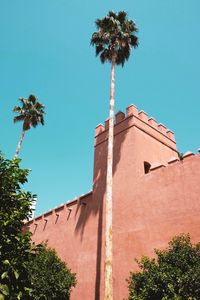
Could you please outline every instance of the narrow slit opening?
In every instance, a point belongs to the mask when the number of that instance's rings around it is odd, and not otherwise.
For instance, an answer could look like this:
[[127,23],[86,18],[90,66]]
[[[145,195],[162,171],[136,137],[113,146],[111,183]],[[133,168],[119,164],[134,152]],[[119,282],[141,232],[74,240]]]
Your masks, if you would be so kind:
[[145,161],[144,164],[144,173],[146,174],[150,172],[151,164]]

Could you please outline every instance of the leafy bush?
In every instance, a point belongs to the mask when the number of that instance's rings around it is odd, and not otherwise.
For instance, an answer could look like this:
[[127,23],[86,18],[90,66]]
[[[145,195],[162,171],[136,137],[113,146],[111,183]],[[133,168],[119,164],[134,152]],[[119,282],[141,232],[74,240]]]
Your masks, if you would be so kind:
[[21,188],[21,185],[27,181],[28,170],[21,170],[19,166],[20,159],[9,160],[5,160],[0,153],[0,299],[7,299],[11,300],[22,299],[27,299],[30,291],[30,283],[28,279],[27,262],[32,254],[31,239],[30,233],[22,233],[22,231],[24,220],[28,219],[31,215],[31,204],[34,200],[34,195],[28,192],[24,192]]
[[176,237],[169,243],[169,247],[164,250],[154,250],[157,256],[157,260],[144,257],[138,263],[141,270],[140,272],[131,273],[129,280],[129,300],[200,300],[200,243],[193,246],[191,243],[189,235],[182,235],[177,237]]
[[65,264],[59,259],[54,250],[48,248],[44,245],[35,246],[31,244],[31,233],[23,231],[24,222],[31,216],[31,205],[36,197],[29,192],[22,191],[22,186],[27,180],[28,170],[19,169],[20,159],[6,160],[0,153],[0,300],[38,300],[36,299],[44,300],[46,299],[51,300],[55,299],[62,300],[68,300],[72,286],[75,286],[75,274],[72,274]]
[[70,296],[71,289],[75,286],[76,281],[75,274],[71,273],[71,272],[68,268],[65,263],[61,261],[54,250],[49,248],[44,244],[38,247],[37,255],[30,260],[29,269],[29,276],[32,283],[32,295],[33,299],[38,300],[44,300],[48,299],[55,300],[68,300]]

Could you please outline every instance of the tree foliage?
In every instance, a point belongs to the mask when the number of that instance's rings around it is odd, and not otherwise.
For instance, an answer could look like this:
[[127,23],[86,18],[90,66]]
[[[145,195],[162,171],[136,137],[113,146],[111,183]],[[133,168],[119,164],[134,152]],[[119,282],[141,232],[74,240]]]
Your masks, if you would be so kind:
[[26,99],[22,97],[20,98],[19,99],[21,103],[21,108],[20,106],[16,106],[13,108],[13,112],[17,113],[18,115],[14,117],[14,122],[17,122],[22,121],[23,123],[23,129],[24,131],[28,130],[32,127],[36,127],[40,122],[43,126],[44,124],[44,105],[39,102],[38,101],[37,97],[33,95],[31,95]]
[[31,217],[31,205],[36,195],[33,195],[29,192],[22,191],[22,186],[27,180],[27,176],[30,171],[19,167],[20,159],[6,160],[0,153],[0,300],[15,300],[19,299],[24,300],[42,300],[49,299],[68,300],[72,286],[75,286],[75,274],[72,274],[65,264],[57,256],[54,250],[49,249],[44,245],[39,245],[35,246],[31,244],[31,234],[23,231],[24,222]]
[[32,284],[32,295],[33,299],[38,300],[44,300],[48,299],[55,300],[68,300],[70,296],[71,289],[75,286],[76,280],[75,274],[71,273],[70,269],[66,265],[56,254],[55,250],[49,248],[43,243],[38,249],[37,255],[30,260],[29,267],[29,277]]
[[0,299],[7,299],[11,300],[22,299],[27,299],[30,289],[30,283],[28,279],[27,263],[32,252],[32,249],[30,240],[31,238],[29,233],[22,233],[23,224],[31,215],[31,204],[34,200],[34,195],[28,192],[24,192],[21,188],[21,185],[27,181],[28,170],[21,170],[19,166],[20,159],[9,160],[5,160],[0,153]]
[[200,242],[196,245],[192,245],[189,235],[181,235],[176,237],[169,243],[169,247],[164,250],[154,250],[157,256],[157,260],[144,257],[138,263],[141,271],[139,272],[132,273],[128,281],[129,283],[129,300],[200,300]]
[[37,97],[33,95],[29,95],[28,99],[23,98],[19,98],[19,99],[21,103],[21,108],[20,106],[16,106],[14,107],[13,112],[17,113],[18,115],[14,117],[14,122],[17,122],[22,121],[23,123],[23,127],[21,136],[16,150],[15,157],[17,157],[21,147],[22,142],[24,138],[25,132],[31,128],[32,127],[36,127],[40,122],[43,126],[44,124],[44,105],[39,102],[38,101]]
[[101,62],[103,63],[107,61],[112,62],[114,58],[114,60],[117,65],[121,64],[123,66],[125,62],[129,58],[131,49],[132,47],[136,48],[138,45],[138,39],[135,34],[138,30],[134,21],[127,19],[127,13],[123,11],[117,13],[110,11],[107,16],[102,19],[96,19],[96,26],[98,31],[93,33],[91,40],[91,44],[96,47],[96,55],[100,55]]

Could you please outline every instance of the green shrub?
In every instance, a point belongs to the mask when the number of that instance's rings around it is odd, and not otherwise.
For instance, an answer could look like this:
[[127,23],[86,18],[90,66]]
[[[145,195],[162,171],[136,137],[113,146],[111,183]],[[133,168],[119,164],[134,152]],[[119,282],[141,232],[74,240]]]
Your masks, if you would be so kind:
[[71,289],[75,286],[76,281],[75,274],[71,273],[70,269],[66,265],[56,254],[55,250],[48,248],[45,244],[38,246],[37,255],[30,260],[29,269],[29,276],[32,283],[32,293],[33,299],[38,300],[47,300],[45,299],[52,300],[68,300],[70,296]]
[[22,233],[22,229],[24,224],[24,220],[28,219],[31,215],[31,204],[34,200],[34,195],[28,192],[24,192],[21,187],[27,180],[28,170],[20,169],[19,165],[20,159],[9,160],[5,160],[0,153],[0,300],[5,299],[13,300],[20,299],[28,299],[31,285],[28,279],[27,263],[32,254],[31,237],[30,233]]
[[129,300],[200,300],[200,243],[192,246],[189,235],[182,235],[177,237],[176,237],[169,243],[169,247],[164,250],[154,250],[157,256],[157,260],[144,257],[138,262],[141,271],[132,273],[128,281],[129,285]]

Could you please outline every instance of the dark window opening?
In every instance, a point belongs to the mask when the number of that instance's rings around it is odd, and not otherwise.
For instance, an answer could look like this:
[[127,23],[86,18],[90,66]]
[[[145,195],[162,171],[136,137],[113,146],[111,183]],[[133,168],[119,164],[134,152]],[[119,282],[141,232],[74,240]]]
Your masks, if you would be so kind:
[[144,162],[144,173],[146,174],[150,172],[151,164],[147,162]]

